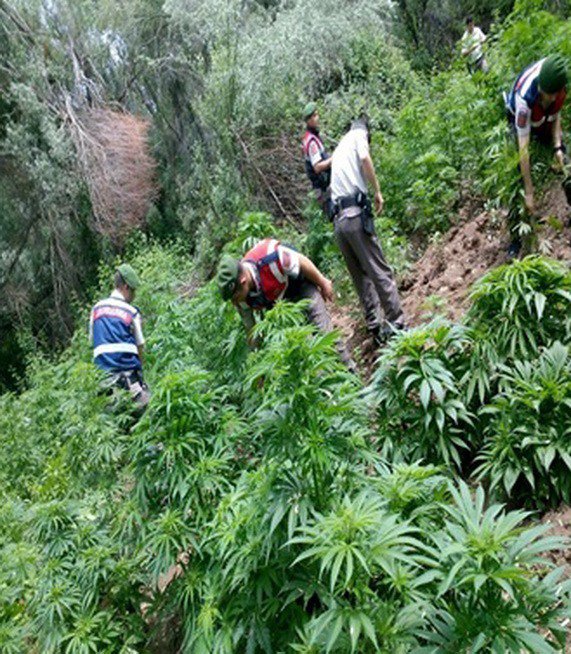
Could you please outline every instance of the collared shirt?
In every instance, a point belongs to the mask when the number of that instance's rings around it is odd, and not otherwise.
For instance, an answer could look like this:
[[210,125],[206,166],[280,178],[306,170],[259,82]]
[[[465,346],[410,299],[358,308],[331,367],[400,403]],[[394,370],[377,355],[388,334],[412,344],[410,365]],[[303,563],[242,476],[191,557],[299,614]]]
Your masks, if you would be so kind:
[[343,197],[353,196],[360,192],[367,193],[367,187],[362,168],[362,161],[369,153],[369,147],[366,129],[359,127],[350,130],[340,141],[332,156],[331,177],[331,197],[333,202]]
[[89,329],[90,340],[94,348],[93,355],[95,363],[101,368],[107,371],[116,371],[140,369],[139,347],[144,344],[140,311],[134,306],[128,303],[123,295],[119,290],[115,289],[108,298],[97,303],[91,311]]

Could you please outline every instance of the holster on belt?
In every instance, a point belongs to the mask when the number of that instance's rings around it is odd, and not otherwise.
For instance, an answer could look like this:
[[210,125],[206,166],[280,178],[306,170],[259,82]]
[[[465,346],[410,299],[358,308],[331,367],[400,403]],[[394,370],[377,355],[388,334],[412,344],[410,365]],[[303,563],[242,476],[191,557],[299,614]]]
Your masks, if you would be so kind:
[[375,234],[375,228],[374,221],[372,204],[370,199],[368,195],[364,195],[363,205],[362,203],[361,207],[361,220],[363,229],[367,234],[371,236]]
[[362,226],[364,231],[369,235],[375,235],[375,230],[372,204],[367,193],[360,192],[352,196],[348,196],[340,198],[334,203],[334,212],[333,216],[335,216],[341,211],[348,208],[357,206],[361,209],[360,216]]

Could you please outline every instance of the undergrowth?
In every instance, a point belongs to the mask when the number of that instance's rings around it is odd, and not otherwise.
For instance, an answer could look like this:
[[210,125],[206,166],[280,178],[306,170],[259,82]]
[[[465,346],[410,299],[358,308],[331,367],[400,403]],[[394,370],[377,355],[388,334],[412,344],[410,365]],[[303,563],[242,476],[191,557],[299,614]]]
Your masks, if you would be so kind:
[[[0,648],[4,652],[150,652],[168,624],[174,646],[188,653],[273,652],[449,652],[468,645],[473,651],[544,652],[562,649],[562,624],[569,611],[569,586],[540,554],[566,546],[562,540],[544,537],[544,527],[527,527],[528,512],[510,511],[495,501],[551,507],[564,498],[570,455],[567,448],[570,398],[568,338],[569,274],[550,261],[533,257],[484,277],[474,292],[474,304],[465,325],[433,324],[398,336],[386,350],[369,389],[338,360],[334,335],[320,335],[304,324],[304,306],[278,304],[257,327],[263,344],[257,353],[248,353],[240,320],[210,284],[183,298],[194,274],[179,246],[167,248],[145,244],[132,259],[146,281],[138,302],[151,310],[146,325],[149,346],[147,376],[154,394],[146,415],[136,424],[109,408],[109,397],[102,395],[81,333],[59,362],[40,362],[30,370],[28,388],[20,394],[1,396],[0,431],[3,447],[0,555]],[[499,312],[504,285],[517,272],[520,297]],[[468,476],[473,456],[476,476],[490,494],[457,479],[459,471]],[[510,346],[522,324],[529,333],[523,349]],[[237,248],[247,245],[249,226],[240,228]],[[534,330],[541,314],[561,317]],[[505,436],[528,432],[507,450]],[[492,329],[491,322],[500,320],[504,329]]]

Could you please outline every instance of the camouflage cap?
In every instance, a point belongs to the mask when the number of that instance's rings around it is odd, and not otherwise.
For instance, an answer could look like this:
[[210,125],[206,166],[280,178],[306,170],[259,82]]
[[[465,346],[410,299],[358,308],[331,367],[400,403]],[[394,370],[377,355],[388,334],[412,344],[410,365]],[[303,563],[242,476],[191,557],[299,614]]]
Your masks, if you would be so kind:
[[138,276],[132,267],[128,264],[125,263],[118,266],[117,271],[121,276],[127,285],[133,290],[137,289],[140,285],[140,280]]
[[305,106],[303,110],[303,118],[304,120],[308,120],[317,110],[317,104],[314,102],[308,102]]
[[541,67],[538,80],[540,89],[546,93],[551,94],[556,93],[565,87],[567,83],[567,73],[565,60],[559,55],[552,55],[545,59]]
[[217,283],[224,301],[231,299],[234,293],[239,274],[240,265],[238,260],[225,254],[220,261],[217,273]]

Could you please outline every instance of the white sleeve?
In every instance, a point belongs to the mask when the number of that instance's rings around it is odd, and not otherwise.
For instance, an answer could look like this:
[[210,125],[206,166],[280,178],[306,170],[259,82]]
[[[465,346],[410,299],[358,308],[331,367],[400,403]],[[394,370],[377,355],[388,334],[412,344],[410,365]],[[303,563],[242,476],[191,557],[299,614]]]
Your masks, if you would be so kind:
[[477,32],[477,37],[481,44],[485,42],[487,37],[486,36],[480,28],[478,28],[480,27],[476,28]]
[[515,125],[518,136],[526,136],[530,134],[531,128],[531,110],[525,101],[520,95],[516,93],[515,102]]
[[467,54],[468,48],[469,47],[467,42],[468,38],[468,33],[464,32],[461,39],[460,44],[461,42],[461,52],[463,55]]
[[89,343],[93,345],[93,311],[91,311],[90,315],[88,331],[89,335]]
[[282,268],[289,277],[298,278],[300,271],[300,263],[299,254],[292,249],[281,245],[278,248],[278,254]]
[[134,318],[132,325],[133,333],[137,346],[142,346],[145,342],[142,330],[142,326],[141,315],[139,311]]
[[369,147],[366,130],[362,129],[355,129],[355,144],[358,156],[360,160],[362,160],[369,155]]
[[315,167],[315,165],[321,161],[321,154],[318,146],[314,139],[312,140],[309,146],[308,153],[312,166]]

